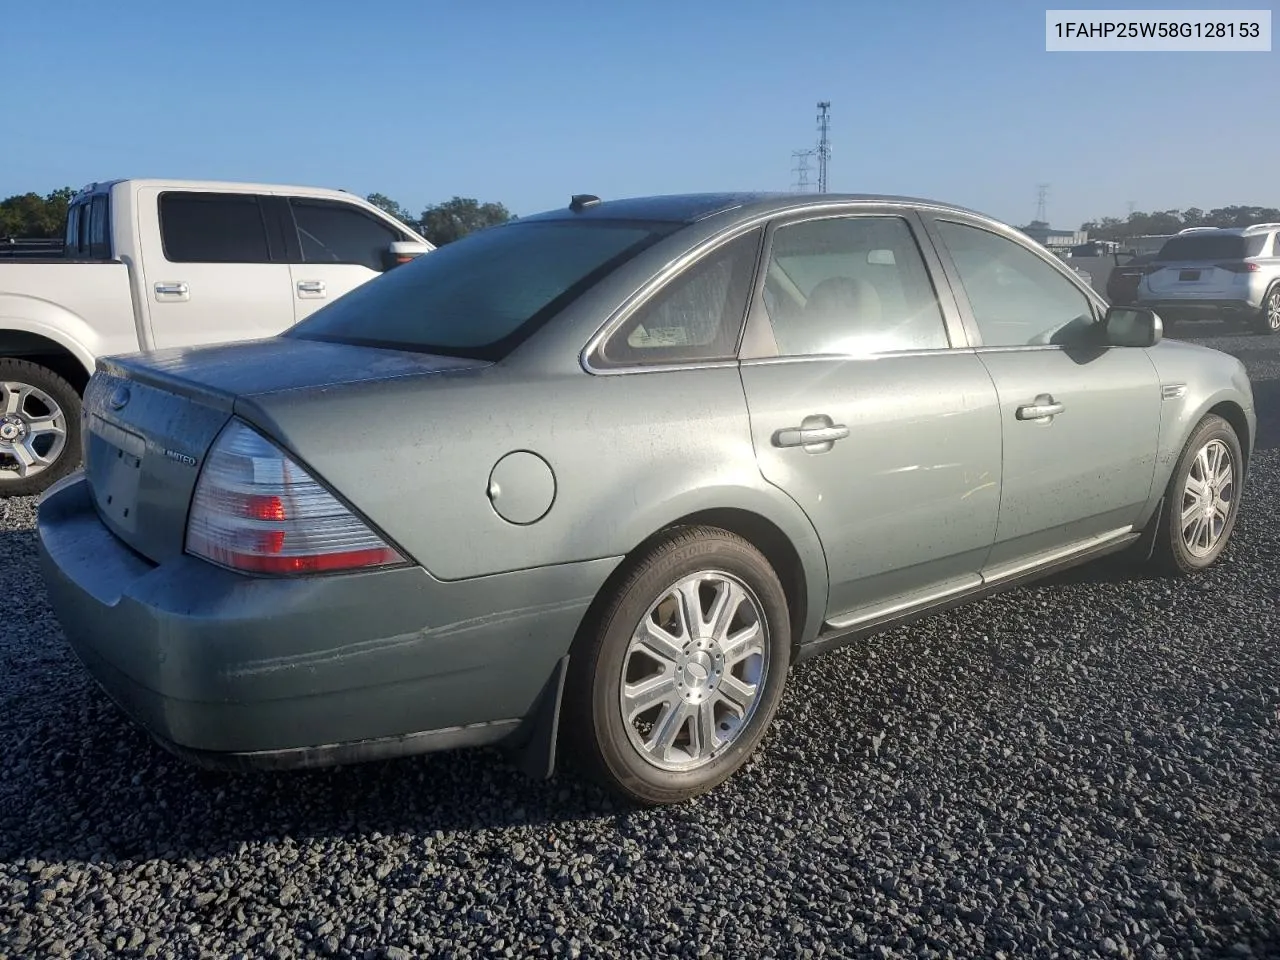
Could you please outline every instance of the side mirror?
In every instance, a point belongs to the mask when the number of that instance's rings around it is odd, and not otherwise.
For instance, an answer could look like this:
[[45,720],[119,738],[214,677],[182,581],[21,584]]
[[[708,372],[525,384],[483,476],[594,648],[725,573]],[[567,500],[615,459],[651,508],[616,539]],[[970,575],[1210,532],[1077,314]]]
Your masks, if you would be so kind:
[[390,244],[384,255],[384,263],[387,270],[397,266],[409,262],[417,257],[430,252],[435,248],[429,244],[416,241],[397,241]]
[[1110,306],[1104,316],[1103,323],[1106,343],[1111,346],[1130,347],[1151,347],[1159,343],[1163,336],[1163,325],[1161,319],[1150,309],[1132,306]]

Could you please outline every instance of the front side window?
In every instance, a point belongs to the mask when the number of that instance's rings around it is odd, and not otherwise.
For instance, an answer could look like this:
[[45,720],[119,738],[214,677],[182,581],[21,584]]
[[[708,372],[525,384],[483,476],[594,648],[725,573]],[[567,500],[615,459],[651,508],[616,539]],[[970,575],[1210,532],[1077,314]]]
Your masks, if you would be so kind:
[[501,359],[536,328],[626,260],[676,228],[673,224],[620,221],[528,220],[481,230],[361,285],[292,328],[286,336],[492,360]]
[[781,226],[774,232],[764,280],[764,303],[781,356],[831,355],[866,356],[913,350],[943,349],[949,346],[942,311],[911,229],[903,218],[890,215],[820,219]]
[[380,272],[385,268],[387,254],[392,243],[405,239],[399,232],[365,212],[349,204],[330,201],[292,198],[290,203],[300,242],[303,261],[307,263],[336,263],[361,265]]
[[762,231],[757,228],[714,249],[674,278],[633,313],[610,335],[594,362],[602,366],[622,366],[731,359],[735,356],[745,316]]
[[1022,245],[985,229],[948,221],[938,221],[938,230],[957,269],[984,346],[1012,346],[1062,343],[1072,339],[1077,331],[1087,329],[1094,321],[1092,306],[1086,295],[1056,269]]
[[168,192],[161,195],[159,203],[162,241],[166,259],[174,263],[270,263],[264,212],[256,195]]

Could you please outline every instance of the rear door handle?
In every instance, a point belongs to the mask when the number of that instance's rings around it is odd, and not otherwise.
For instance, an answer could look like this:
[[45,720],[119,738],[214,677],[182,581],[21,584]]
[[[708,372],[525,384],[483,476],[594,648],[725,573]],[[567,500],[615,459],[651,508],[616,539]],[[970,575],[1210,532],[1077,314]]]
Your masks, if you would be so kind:
[[830,418],[823,415],[806,417],[801,426],[781,429],[773,434],[772,443],[778,447],[803,447],[808,452],[818,453],[828,451],[835,441],[849,437],[849,429],[846,425],[833,424]]
[[1064,412],[1065,405],[1056,401],[1050,394],[1042,394],[1037,396],[1032,404],[1017,407],[1016,416],[1018,420],[1027,421],[1045,422]]
[[305,280],[297,282],[297,291],[300,298],[324,298],[326,295],[326,286],[324,281],[316,280]]
[[189,287],[187,283],[183,282],[157,282],[154,286],[154,290],[157,297],[172,300],[182,300],[184,301],[189,299]]

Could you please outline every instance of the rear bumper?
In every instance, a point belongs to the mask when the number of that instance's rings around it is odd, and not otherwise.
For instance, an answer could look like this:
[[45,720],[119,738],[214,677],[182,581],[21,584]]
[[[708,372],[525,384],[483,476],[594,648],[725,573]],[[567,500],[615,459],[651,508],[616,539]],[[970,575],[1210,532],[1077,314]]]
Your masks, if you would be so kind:
[[158,566],[137,555],[105,527],[91,504],[87,483],[79,476],[52,489],[39,506],[38,535],[42,568],[53,608],[72,647],[90,672],[122,709],[170,749],[205,765],[227,767],[305,767],[490,743],[518,734],[570,644],[591,599],[618,561],[600,560],[449,583],[437,581],[420,568],[290,580],[249,578],[185,556]]
[[1213,319],[1249,317],[1257,313],[1261,305],[1245,298],[1233,299],[1150,298],[1139,295],[1138,301],[1139,305],[1153,310],[1163,317],[1180,320]]

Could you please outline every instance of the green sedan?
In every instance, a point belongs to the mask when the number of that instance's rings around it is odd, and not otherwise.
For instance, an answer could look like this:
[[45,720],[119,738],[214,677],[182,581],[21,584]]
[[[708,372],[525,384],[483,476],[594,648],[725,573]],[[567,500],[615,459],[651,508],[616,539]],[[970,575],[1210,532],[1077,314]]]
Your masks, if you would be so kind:
[[296,768],[487,744],[504,744],[528,771],[550,777],[562,757],[637,803],[676,803],[714,788],[741,767],[763,739],[796,661],[906,620],[1114,552],[1186,575],[1213,565],[1230,540],[1257,423],[1243,365],[1216,351],[1162,339],[1161,320],[1147,309],[1108,306],[1064,264],[1012,228],[958,207],[889,196],[716,194],[610,201],[579,195],[565,208],[480,232],[384,274],[273,339],[103,359],[84,399],[84,469],[48,490],[38,508],[42,565],[53,607],[81,661],[123,710],[175,753],[212,767]]

